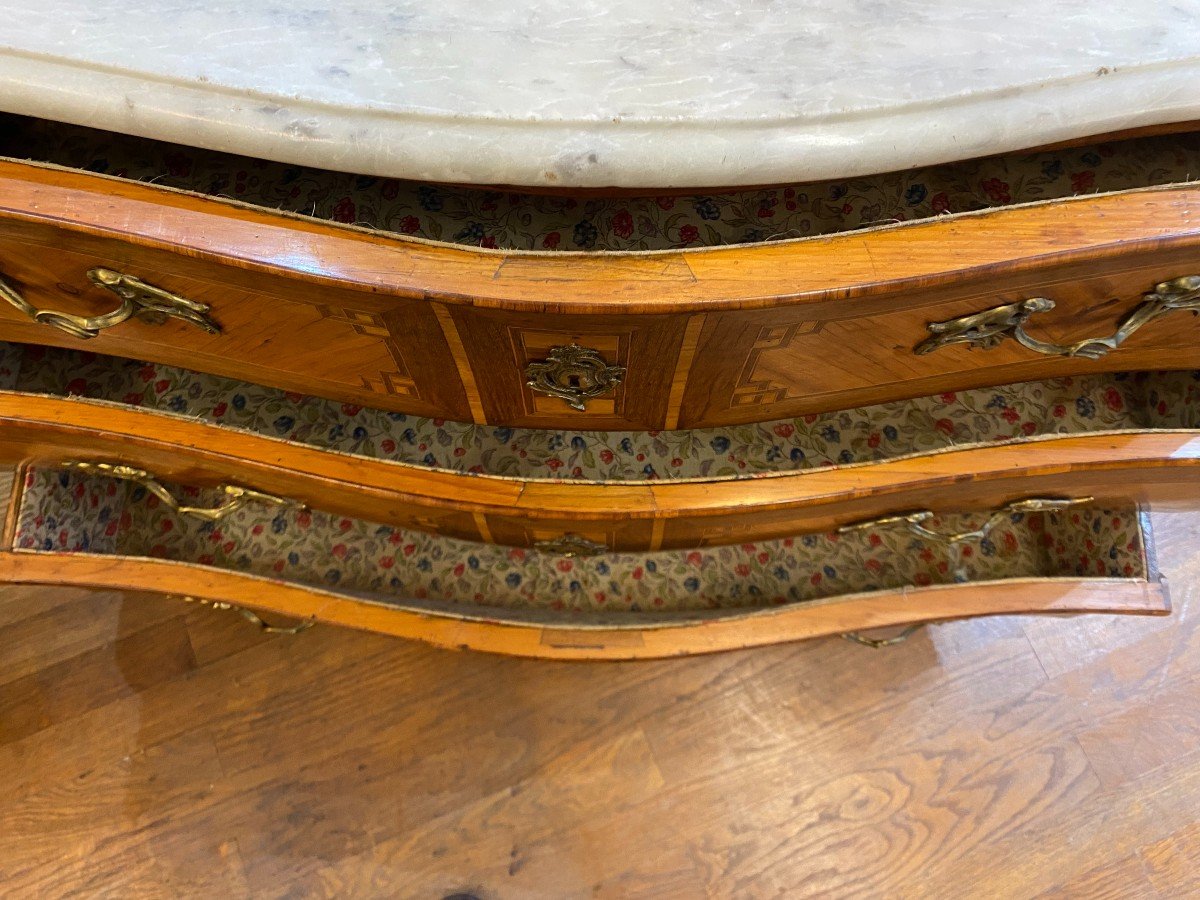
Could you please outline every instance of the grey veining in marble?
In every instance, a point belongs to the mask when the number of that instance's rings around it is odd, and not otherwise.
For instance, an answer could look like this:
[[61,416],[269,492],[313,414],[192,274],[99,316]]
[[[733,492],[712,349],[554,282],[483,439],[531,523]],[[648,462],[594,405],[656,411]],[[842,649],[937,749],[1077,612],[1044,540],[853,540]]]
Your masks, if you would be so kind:
[[1123,4],[1054,0],[587,0],[556,4],[519,0],[495,4],[440,0],[0,0],[0,109],[180,142],[334,169],[427,180],[562,186],[668,187],[760,184],[854,175],[957,159],[1131,127],[1200,118],[1200,0],[1129,0]]

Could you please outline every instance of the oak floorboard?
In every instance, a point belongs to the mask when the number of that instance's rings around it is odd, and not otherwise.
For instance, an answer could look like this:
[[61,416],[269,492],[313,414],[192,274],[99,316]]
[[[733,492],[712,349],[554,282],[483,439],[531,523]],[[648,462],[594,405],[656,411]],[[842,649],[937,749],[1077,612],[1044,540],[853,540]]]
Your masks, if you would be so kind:
[[898,647],[876,652],[834,639],[697,658],[638,663],[558,663],[436,650],[394,639],[321,626],[294,637],[263,635],[235,614],[148,596],[24,587],[0,588],[0,879],[5,897],[442,897],[460,890],[483,898],[666,897],[1187,897],[1200,892],[1200,613],[1200,514],[1155,513],[1160,562],[1171,579],[1172,617],[1002,617],[934,625]]

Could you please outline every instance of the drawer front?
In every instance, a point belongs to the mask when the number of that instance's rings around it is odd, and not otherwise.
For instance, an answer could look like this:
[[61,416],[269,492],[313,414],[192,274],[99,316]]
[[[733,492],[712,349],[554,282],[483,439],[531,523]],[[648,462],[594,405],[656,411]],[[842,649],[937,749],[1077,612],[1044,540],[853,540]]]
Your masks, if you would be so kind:
[[722,313],[706,317],[683,405],[682,427],[752,422],[855,407],[886,400],[1088,372],[1200,367],[1200,265],[1194,251],[1149,253],[1149,259],[1128,261],[1111,273],[1097,274],[1097,266],[1065,265],[1010,277],[968,278],[939,289],[861,297],[785,310]]
[[[75,346],[177,364],[366,405],[456,420],[543,428],[668,429],[761,421],[955,389],[1087,371],[1200,366],[1194,322],[1182,311],[1156,317],[1101,359],[1042,352],[1031,347],[1111,338],[1158,282],[1199,274],[1200,190],[1183,186],[1052,202],[819,239],[674,252],[591,255],[504,253],[416,242],[75,173],[0,161],[0,274],[22,300],[0,304],[0,337]],[[98,336],[87,342],[30,318],[31,308],[91,317],[114,313],[118,298],[87,276],[100,267],[208,307],[221,333],[212,335],[181,319],[136,316],[116,325],[109,316]],[[985,351],[959,342],[918,354],[932,324],[947,323],[1037,298],[1055,303],[1028,316],[1025,346],[1010,336]]]
[[[391,410],[469,420],[471,414],[457,368],[430,304],[423,301],[304,284],[282,275],[273,277],[245,272],[233,265],[201,261],[120,241],[67,233],[44,227],[13,229],[0,221],[0,290],[0,338],[54,344],[191,367],[282,388]],[[161,307],[165,294],[175,302],[207,307],[197,321],[135,306],[136,313],[120,322],[124,299],[117,291],[130,291]],[[87,339],[73,332],[60,314],[92,319],[96,336]]]

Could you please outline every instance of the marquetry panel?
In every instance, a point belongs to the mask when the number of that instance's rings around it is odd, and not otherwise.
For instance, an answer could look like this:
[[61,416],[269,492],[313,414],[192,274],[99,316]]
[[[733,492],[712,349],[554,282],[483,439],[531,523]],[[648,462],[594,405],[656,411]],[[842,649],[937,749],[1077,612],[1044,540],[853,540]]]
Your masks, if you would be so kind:
[[1097,360],[1040,354],[1008,338],[990,350],[954,344],[918,356],[913,349],[929,335],[927,324],[953,319],[1036,296],[1052,299],[1056,308],[1033,315],[1025,330],[1039,340],[1063,344],[1110,336],[1157,282],[1200,272],[1197,260],[1178,253],[1161,253],[1154,259],[1101,275],[1095,267],[1065,265],[1001,280],[974,277],[933,291],[899,291],[770,309],[709,314],[703,328],[683,404],[680,426],[707,426],[768,420],[955,390],[1096,371],[1200,367],[1200,319],[1184,311],[1174,311],[1150,322],[1110,354]]
[[103,265],[208,306],[222,333],[213,335],[173,318],[156,325],[135,318],[105,330],[95,339],[80,341],[51,326],[32,322],[25,314],[6,303],[0,304],[0,334],[4,339],[57,344],[179,365],[274,386],[387,409],[459,419],[471,418],[462,384],[430,303],[421,299],[390,297],[305,284],[287,272],[273,278],[257,277],[221,263],[202,264],[167,253],[95,239],[71,240],[63,234],[60,246],[51,246],[53,235],[39,234],[33,242],[9,233],[0,219],[0,276],[35,306],[91,317],[117,308],[119,299],[88,281],[87,271]]
[[[629,429],[661,428],[667,420],[669,401],[688,319],[686,315],[600,316],[542,316],[453,307],[452,316],[470,362],[489,422],[537,427]],[[620,384],[608,394],[587,400],[585,411],[574,410],[565,400],[534,391],[526,383],[525,368],[531,363],[545,360],[552,348],[574,344],[598,351],[606,364],[626,368]]]

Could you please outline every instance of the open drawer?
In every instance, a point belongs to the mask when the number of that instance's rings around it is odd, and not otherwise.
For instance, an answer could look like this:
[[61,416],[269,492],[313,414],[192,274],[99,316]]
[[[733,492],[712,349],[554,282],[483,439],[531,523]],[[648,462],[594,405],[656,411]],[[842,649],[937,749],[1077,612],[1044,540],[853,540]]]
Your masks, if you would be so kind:
[[621,430],[694,428],[763,421],[972,387],[1112,369],[1200,367],[1200,321],[1186,313],[1200,305],[1200,191],[1191,180],[1200,168],[1200,141],[1195,134],[1164,134],[853,179],[720,194],[658,197],[554,197],[398,182],[310,170],[28,120],[6,119],[1,126],[0,225],[0,338],[75,347],[178,365],[391,411],[508,426]]
[[0,557],[0,580],[87,585],[171,593],[425,640],[440,645],[558,658],[642,658],[714,651],[892,625],[998,613],[1083,611],[1166,613],[1169,605],[1154,563],[1147,521],[1133,505],[1099,507],[1086,498],[1027,498],[998,510],[945,515],[907,514],[851,525],[830,533],[716,548],[640,554],[597,553],[585,545],[530,551],[460,541],[314,511],[287,500],[232,488],[198,489],[159,482],[147,473],[90,463],[69,463],[20,471]]

